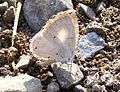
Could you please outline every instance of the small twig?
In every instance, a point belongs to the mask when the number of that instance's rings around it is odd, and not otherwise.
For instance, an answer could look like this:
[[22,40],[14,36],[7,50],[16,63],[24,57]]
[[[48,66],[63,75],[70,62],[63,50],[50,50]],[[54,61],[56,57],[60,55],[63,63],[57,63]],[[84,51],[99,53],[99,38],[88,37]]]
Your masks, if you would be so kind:
[[13,28],[12,41],[12,47],[14,45],[14,41],[17,31],[18,22],[21,9],[22,5],[21,1],[20,3],[19,1],[17,4],[17,7],[15,15],[14,24]]

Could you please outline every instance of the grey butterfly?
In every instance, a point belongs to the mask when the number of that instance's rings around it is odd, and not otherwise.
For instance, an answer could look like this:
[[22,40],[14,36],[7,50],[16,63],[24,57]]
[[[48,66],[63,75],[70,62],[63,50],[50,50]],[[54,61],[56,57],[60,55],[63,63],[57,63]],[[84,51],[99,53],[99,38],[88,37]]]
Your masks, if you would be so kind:
[[59,62],[72,62],[73,60],[74,55],[75,51],[75,47],[77,42],[78,34],[79,30],[77,18],[75,11],[76,10],[69,10],[61,12],[54,16],[53,17],[52,19],[49,19],[45,26],[31,39],[30,46],[30,50],[34,56],[40,59],[49,60],[53,60]]

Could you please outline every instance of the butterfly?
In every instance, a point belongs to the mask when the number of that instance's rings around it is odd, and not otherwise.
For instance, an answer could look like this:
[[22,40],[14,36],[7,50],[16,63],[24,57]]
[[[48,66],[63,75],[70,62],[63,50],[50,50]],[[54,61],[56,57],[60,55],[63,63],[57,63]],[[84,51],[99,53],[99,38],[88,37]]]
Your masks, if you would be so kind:
[[58,14],[53,16],[52,19],[49,19],[40,31],[34,35],[30,42],[30,51],[32,52],[33,56],[37,57],[39,59],[50,60],[54,60],[54,61],[66,63],[67,62],[72,62],[74,57],[75,50],[78,36],[79,36],[79,30],[77,18],[75,10],[66,10],[68,11],[63,11],[58,13]]

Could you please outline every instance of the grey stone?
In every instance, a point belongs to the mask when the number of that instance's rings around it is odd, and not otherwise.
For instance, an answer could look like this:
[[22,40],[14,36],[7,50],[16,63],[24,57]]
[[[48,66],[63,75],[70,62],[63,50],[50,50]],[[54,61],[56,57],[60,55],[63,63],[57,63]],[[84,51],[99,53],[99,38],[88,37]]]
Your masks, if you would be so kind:
[[79,68],[79,66],[73,63],[69,64],[57,62],[58,63],[55,63],[52,65],[53,71],[55,74],[59,83],[60,83],[61,87],[66,88],[70,87],[71,85],[78,82],[83,79],[84,75],[83,74]]
[[74,92],[88,92],[86,91],[88,90],[80,85],[76,85],[74,89]]
[[86,4],[79,3],[78,7],[79,5],[80,9],[81,7],[84,12],[90,19],[96,21],[94,20],[98,20],[98,18],[96,18],[96,15],[92,8],[89,8],[91,7],[84,5]]
[[47,90],[47,92],[59,92],[60,91],[59,86],[56,82],[52,82],[48,85]]
[[30,61],[31,57],[30,55],[24,55],[23,53],[22,57],[21,55],[19,61],[15,67],[16,69],[21,68],[28,65]]
[[42,90],[41,81],[38,79],[33,77],[26,74],[21,74],[21,75],[13,77],[8,76],[4,78],[0,77],[0,92],[42,92]]
[[78,46],[79,48],[79,53],[77,53],[81,56],[80,57],[84,59],[90,57],[96,53],[98,51],[102,49],[103,49],[106,44],[103,38],[99,36],[96,32],[90,32],[80,38]]
[[44,26],[48,19],[50,19],[51,16],[56,14],[61,11],[64,11],[68,9],[72,9],[73,8],[72,1],[70,0],[25,0],[23,8],[24,12],[24,15],[29,25],[33,30],[38,31]]

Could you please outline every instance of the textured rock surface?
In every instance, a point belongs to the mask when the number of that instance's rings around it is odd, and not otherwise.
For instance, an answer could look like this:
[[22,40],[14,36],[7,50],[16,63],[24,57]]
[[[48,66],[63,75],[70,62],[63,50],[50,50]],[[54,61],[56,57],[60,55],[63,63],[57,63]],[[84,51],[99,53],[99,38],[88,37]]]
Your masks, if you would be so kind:
[[89,32],[91,33],[88,33],[80,38],[78,46],[79,46],[79,48],[80,54],[79,52],[80,56],[80,57],[85,58],[91,57],[91,55],[92,55],[96,54],[94,53],[104,48],[105,44],[106,46],[104,39],[101,38],[103,37],[101,37],[94,32]]
[[55,74],[59,83],[60,83],[61,87],[66,88],[70,87],[71,85],[78,82],[82,79],[84,78],[82,77],[84,77],[82,72],[80,71],[79,66],[73,63],[71,64],[67,64],[63,63],[63,64],[59,62],[54,64],[53,63],[52,67]]
[[56,82],[53,82],[49,84],[47,88],[47,92],[59,92],[60,91],[59,86]]
[[24,74],[26,75],[21,75],[14,77],[6,77],[4,78],[0,77],[0,86],[1,84],[0,88],[0,92],[42,92],[41,89],[42,91],[41,81],[38,79],[31,76]]
[[70,8],[74,8],[73,7],[71,0],[25,0],[24,5],[24,9],[23,7],[25,17],[29,25],[33,30],[38,31],[41,29],[44,24],[45,26],[46,21],[53,15],[57,14],[58,12],[66,10]]

